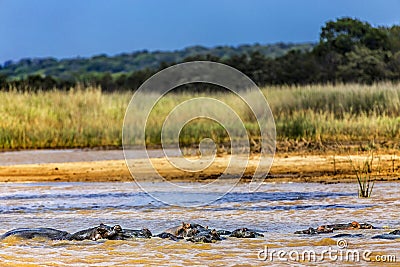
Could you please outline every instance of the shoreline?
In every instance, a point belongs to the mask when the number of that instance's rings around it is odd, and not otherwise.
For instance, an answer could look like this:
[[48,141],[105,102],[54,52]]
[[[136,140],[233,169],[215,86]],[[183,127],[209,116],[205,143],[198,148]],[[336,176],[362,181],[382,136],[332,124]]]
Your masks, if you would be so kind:
[[[124,160],[118,159],[116,160],[78,161],[68,162],[24,164],[6,165],[0,166],[0,182],[134,182]],[[317,153],[276,153],[270,171],[264,182],[311,182],[324,183],[357,182],[354,170],[350,163],[349,154]],[[198,172],[181,171],[173,166],[164,158],[151,158],[152,164],[166,180],[178,182],[210,182],[219,177],[225,170],[230,158],[227,154],[216,157],[212,164],[203,170]],[[386,152],[374,154],[371,177],[376,181],[400,181],[400,157]],[[245,183],[250,181],[258,165],[258,155],[251,155],[246,169],[240,181]],[[146,178],[144,159],[136,158],[129,161],[134,165],[136,173],[150,182],[158,180],[150,175]],[[354,154],[350,155],[354,165],[362,165],[368,154]],[[234,166],[227,175],[235,179],[239,177],[243,170]]]

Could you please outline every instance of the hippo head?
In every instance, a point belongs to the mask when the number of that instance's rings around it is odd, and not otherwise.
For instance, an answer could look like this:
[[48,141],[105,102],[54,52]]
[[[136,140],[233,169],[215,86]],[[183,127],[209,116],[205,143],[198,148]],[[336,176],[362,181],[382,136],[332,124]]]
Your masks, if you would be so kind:
[[117,232],[121,232],[122,231],[122,227],[119,225],[115,225],[113,228],[113,230]]
[[361,227],[359,223],[355,221],[354,221],[352,222],[351,223],[351,227],[355,228],[356,229],[360,229]]
[[181,236],[187,236],[188,232],[189,232],[194,229],[192,229],[192,225],[189,223],[182,222],[182,225],[179,227],[178,228],[176,232],[176,235]]
[[94,228],[91,238],[91,239],[95,241],[96,240],[106,238],[106,237],[108,230],[108,226],[104,225],[105,224],[100,224],[99,226]]
[[94,229],[94,232],[92,236],[92,240],[105,239],[107,239],[121,232],[122,232],[122,228],[120,225],[116,225],[112,227],[108,226],[104,224],[100,224],[99,226]]
[[106,230],[105,230],[101,228],[96,228],[98,229],[95,229],[92,235],[91,239],[94,241],[99,240],[97,239],[102,239],[105,237],[102,237],[106,234]]
[[211,235],[213,239],[217,240],[221,240],[220,236],[216,230],[214,229],[210,231],[210,235]]
[[193,226],[189,223],[186,223],[182,222],[182,229],[186,229],[185,230],[193,228],[191,227]]
[[195,235],[199,233],[199,230],[195,228],[191,229],[185,229],[184,236],[189,237],[195,236]]
[[117,234],[122,232],[123,230],[121,226],[119,225],[114,225],[111,229],[107,229],[109,230],[105,233],[105,238],[107,238],[117,235]]
[[388,234],[393,235],[400,235],[400,230],[395,230],[393,231],[392,231]]
[[143,236],[147,237],[151,237],[152,235],[151,231],[149,229],[145,228],[144,228],[140,231],[142,231]]

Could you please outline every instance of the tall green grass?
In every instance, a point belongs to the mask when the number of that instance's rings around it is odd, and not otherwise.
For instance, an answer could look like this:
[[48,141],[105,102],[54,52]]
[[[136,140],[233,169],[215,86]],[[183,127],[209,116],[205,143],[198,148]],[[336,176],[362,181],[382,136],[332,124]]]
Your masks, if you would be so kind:
[[[310,142],[348,142],[377,140],[400,141],[400,84],[382,83],[370,86],[362,85],[336,85],[289,87],[267,87],[262,89],[270,105],[275,120],[278,141],[291,140],[306,140]],[[82,88],[78,87],[67,91],[34,92],[24,93],[13,91],[0,91],[0,149],[62,148],[87,147],[121,146],[122,126],[126,108],[132,96],[132,93],[103,93],[97,88]],[[162,123],[171,110],[183,101],[206,94],[181,93],[179,94],[168,94],[157,103],[149,118],[146,130],[146,143],[151,146],[159,145]],[[209,120],[199,119],[189,123],[181,130],[180,143],[188,146],[196,144],[205,137],[213,138],[218,144],[227,143],[230,139],[222,126]],[[254,117],[248,108],[238,97],[231,93],[217,93],[209,96],[217,98],[235,109],[244,123],[253,140],[257,140],[260,131]],[[136,106],[134,111],[139,115],[146,111]],[[193,109],[200,110],[201,106],[193,106]]]

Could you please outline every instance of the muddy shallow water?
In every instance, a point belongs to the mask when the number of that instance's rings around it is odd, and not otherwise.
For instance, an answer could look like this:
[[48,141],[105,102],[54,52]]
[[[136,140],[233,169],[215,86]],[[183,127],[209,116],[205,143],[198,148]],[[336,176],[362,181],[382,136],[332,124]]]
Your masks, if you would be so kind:
[[[337,238],[330,238],[337,233],[362,233],[362,237],[346,239],[348,245],[347,249],[358,250],[360,254],[367,250],[371,250],[372,255],[395,255],[398,262],[387,266],[398,265],[400,260],[399,250],[400,240],[388,240],[370,239],[374,235],[400,228],[400,206],[399,183],[377,183],[374,188],[373,197],[369,199],[361,199],[357,197],[357,184],[348,184],[264,183],[256,193],[248,193],[245,184],[237,185],[232,192],[212,204],[203,207],[187,208],[166,205],[155,200],[132,183],[2,183],[0,187],[0,234],[12,229],[22,227],[49,227],[73,232],[103,223],[111,225],[118,224],[125,228],[137,229],[147,227],[154,233],[158,233],[165,229],[179,224],[183,221],[200,223],[214,228],[231,230],[246,226],[264,233],[265,238],[249,239],[240,239],[232,238],[211,244],[195,244],[184,241],[177,242],[155,238],[148,240],[139,239],[130,241],[58,241],[7,239],[0,242],[0,258],[1,266],[27,265],[54,266],[111,266],[169,265],[180,266],[209,265],[218,266],[253,265],[282,265],[283,262],[276,258],[262,261],[257,257],[258,252],[267,246],[269,250],[281,250],[300,253],[305,250],[314,250],[317,254],[329,248],[337,249]],[[313,236],[294,235],[294,231],[324,224],[346,223],[354,221],[370,223],[383,229],[348,231],[339,231],[335,233]],[[289,259],[290,265],[336,266],[339,260],[341,265],[376,265],[362,260],[358,263],[351,259],[333,260],[326,257],[321,261],[297,260]],[[163,183],[152,184],[152,191],[161,192],[166,188]],[[220,190],[227,190],[222,185]],[[201,201],[202,195],[196,196]]]

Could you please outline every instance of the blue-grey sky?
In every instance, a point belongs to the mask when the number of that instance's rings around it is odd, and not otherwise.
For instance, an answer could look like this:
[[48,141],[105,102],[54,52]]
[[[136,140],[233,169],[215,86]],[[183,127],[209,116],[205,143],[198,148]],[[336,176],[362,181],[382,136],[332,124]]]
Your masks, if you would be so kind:
[[218,0],[56,0],[0,0],[0,64],[7,60],[17,60],[28,57],[50,57],[62,58],[78,56],[85,57],[103,53],[110,55],[139,50],[174,50],[193,45],[201,45],[205,46],[251,44],[255,43],[296,42],[317,41],[321,27],[326,21],[345,16],[355,17],[375,25],[387,25],[400,24],[400,0]]

